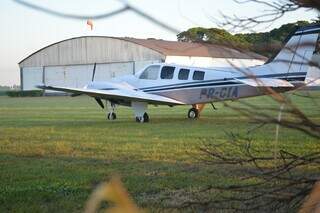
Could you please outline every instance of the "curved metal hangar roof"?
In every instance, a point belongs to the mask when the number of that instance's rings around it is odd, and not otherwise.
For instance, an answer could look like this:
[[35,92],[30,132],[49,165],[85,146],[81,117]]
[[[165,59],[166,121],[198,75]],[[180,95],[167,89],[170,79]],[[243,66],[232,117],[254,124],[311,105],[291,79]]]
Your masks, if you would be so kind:
[[222,46],[202,43],[191,43],[150,39],[121,38],[98,36],[86,36],[82,37],[78,37],[65,40],[52,44],[41,49],[22,60],[19,64],[20,67],[52,66],[57,65],[68,65],[83,64],[121,62],[128,61],[165,60],[166,56],[188,56],[220,58],[247,59],[254,59],[265,60],[266,58],[260,55],[251,52],[243,53],[237,50]]

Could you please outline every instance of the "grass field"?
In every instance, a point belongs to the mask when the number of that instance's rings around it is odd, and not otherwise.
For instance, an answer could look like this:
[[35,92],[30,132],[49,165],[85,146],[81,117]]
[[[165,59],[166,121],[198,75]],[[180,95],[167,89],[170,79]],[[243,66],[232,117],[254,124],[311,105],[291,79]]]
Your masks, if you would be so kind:
[[[217,112],[207,107],[199,120],[193,121],[186,119],[186,114],[189,107],[149,107],[149,113],[151,122],[146,124],[135,123],[132,111],[128,108],[120,107],[117,112],[118,121],[110,122],[105,120],[105,114],[92,99],[85,97],[70,98],[64,97],[16,98],[0,97],[0,212],[81,212],[89,195],[97,184],[108,179],[114,174],[120,174],[122,181],[138,205],[155,212],[157,208],[165,212],[167,206],[183,199],[186,193],[194,191],[203,186],[210,184],[217,185],[236,180],[237,175],[221,167],[208,167],[197,161],[198,148],[203,140],[211,140],[216,143],[227,140],[226,132],[243,133],[257,125],[228,108],[224,108],[222,104],[217,104]],[[284,147],[296,153],[303,153],[320,148],[320,142],[308,137],[299,132],[281,128],[279,141],[280,147]],[[256,145],[265,150],[271,150],[273,146],[275,125],[267,125],[252,134]],[[320,109],[316,108],[310,100],[295,96],[294,103],[302,109],[307,115],[320,122]],[[251,103],[267,107],[274,104],[269,98],[264,97],[250,99]],[[320,93],[315,93],[319,105]]]

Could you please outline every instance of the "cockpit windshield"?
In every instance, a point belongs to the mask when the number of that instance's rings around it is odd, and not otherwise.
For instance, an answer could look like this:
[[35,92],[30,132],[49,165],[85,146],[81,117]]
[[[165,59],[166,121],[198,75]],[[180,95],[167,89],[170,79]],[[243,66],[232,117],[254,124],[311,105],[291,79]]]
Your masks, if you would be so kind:
[[159,75],[160,65],[152,65],[148,67],[142,72],[142,73],[139,78],[142,79],[153,80],[157,80]]

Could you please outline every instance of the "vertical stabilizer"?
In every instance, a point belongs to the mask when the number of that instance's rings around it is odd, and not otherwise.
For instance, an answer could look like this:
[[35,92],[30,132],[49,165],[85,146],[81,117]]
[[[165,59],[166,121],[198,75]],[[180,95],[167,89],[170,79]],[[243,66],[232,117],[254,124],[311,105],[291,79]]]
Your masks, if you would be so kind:
[[308,69],[307,74],[305,81],[306,85],[310,87],[319,87],[320,85],[320,54],[314,54],[312,58],[312,62],[314,66],[310,66]]
[[273,70],[277,70],[277,72],[286,73],[307,72],[310,66],[312,66],[311,61],[313,56],[318,50],[317,46],[320,29],[320,25],[309,25],[311,26],[302,27],[298,28],[295,33],[293,33],[284,47],[269,64]]

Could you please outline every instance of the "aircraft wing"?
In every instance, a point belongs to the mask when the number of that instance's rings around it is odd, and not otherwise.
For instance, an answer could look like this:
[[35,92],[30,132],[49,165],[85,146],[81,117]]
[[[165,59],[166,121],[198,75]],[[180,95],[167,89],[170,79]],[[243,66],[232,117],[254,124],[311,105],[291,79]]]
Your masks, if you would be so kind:
[[285,80],[280,79],[268,78],[251,78],[247,79],[234,79],[242,83],[249,85],[253,87],[294,87],[294,85],[289,82]]
[[37,88],[49,90],[59,91],[76,94],[76,95],[80,94],[84,94],[92,97],[111,100],[110,99],[125,101],[129,101],[146,102],[151,104],[168,105],[184,105],[185,103],[169,98],[162,96],[153,94],[149,94],[144,92],[131,89],[109,89],[105,90],[93,89],[71,88],[67,87],[45,86],[42,85]]

